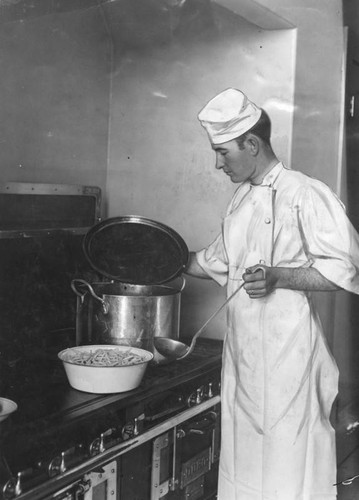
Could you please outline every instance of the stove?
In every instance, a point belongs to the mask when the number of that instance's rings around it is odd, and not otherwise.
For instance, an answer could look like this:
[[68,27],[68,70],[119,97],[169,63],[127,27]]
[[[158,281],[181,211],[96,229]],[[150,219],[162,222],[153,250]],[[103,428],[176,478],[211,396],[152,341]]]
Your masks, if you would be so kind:
[[[1,465],[0,480],[3,499],[35,500],[49,498],[65,499],[115,498],[123,500],[171,498],[215,498],[216,469],[219,455],[220,379],[222,342],[203,338],[197,344],[193,353],[183,360],[166,365],[150,365],[140,386],[131,392],[106,395],[84,393],[70,388],[61,362],[51,355],[23,361],[14,367],[13,383],[5,396],[18,402],[18,410],[0,425],[1,451]],[[99,475],[104,478],[103,495],[93,497],[94,487]],[[107,472],[117,477],[113,495],[107,496],[109,478]]]
[[[100,220],[101,191],[98,187],[23,183],[0,183],[0,255],[1,262],[0,299],[0,395],[16,402],[19,409],[0,425],[0,500],[203,500],[216,498],[220,432],[220,382],[222,342],[203,338],[197,342],[194,352],[183,360],[168,364],[150,364],[140,386],[132,392],[104,395],[85,393],[71,388],[57,353],[76,344],[76,298],[70,285],[73,279],[80,278],[90,282],[102,281],[102,277],[91,267],[83,252],[84,235]],[[180,338],[189,345],[191,339]]]

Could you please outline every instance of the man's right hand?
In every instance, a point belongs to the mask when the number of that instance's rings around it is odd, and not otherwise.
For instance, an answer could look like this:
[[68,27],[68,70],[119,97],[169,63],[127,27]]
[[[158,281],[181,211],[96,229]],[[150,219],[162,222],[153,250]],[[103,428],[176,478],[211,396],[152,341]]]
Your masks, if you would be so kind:
[[190,252],[189,257],[189,259],[187,265],[184,270],[185,273],[189,275],[197,277],[202,278],[210,279],[210,277],[202,268],[197,261],[196,252]]

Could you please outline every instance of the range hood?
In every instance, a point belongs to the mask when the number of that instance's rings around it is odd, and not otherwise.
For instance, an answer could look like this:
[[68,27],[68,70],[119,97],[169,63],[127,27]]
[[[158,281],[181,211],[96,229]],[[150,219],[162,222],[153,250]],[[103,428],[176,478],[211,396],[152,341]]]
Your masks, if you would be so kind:
[[[86,10],[90,8],[99,8],[103,9],[105,23],[111,28],[113,19],[111,15],[115,12],[115,18],[121,18],[125,19],[131,16],[138,22],[144,14],[151,21],[152,17],[156,17],[160,20],[168,16],[172,25],[177,23],[182,25],[199,21],[207,24],[211,18],[211,0],[0,0],[0,23],[11,22],[25,20],[47,15],[82,10]],[[256,1],[252,0],[216,0],[216,4],[231,11],[263,29],[289,29],[294,27],[291,23],[275,14],[267,7]],[[110,16],[106,15],[107,11],[111,12]]]

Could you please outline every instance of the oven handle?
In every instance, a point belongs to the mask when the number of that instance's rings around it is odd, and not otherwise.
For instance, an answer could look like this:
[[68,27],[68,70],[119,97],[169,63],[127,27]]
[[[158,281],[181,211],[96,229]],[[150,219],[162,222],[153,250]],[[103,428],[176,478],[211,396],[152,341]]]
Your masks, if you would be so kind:
[[214,429],[218,417],[218,413],[212,410],[204,415],[200,421],[194,423],[194,426],[190,426],[186,433],[186,425],[182,426],[181,428],[184,434],[179,437],[183,438],[185,435],[190,434],[199,435],[203,435],[209,431]]

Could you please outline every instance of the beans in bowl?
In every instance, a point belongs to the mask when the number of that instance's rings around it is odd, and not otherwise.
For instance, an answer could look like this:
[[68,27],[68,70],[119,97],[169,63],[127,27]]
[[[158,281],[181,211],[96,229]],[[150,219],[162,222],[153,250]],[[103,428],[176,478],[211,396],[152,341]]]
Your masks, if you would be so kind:
[[146,356],[142,356],[133,352],[131,349],[124,351],[114,348],[112,349],[99,349],[87,351],[78,350],[74,349],[68,352],[65,361],[76,364],[90,366],[125,366],[142,363],[148,360]]
[[83,391],[101,394],[105,394],[128,391],[137,388],[141,382],[146,370],[147,366],[154,356],[152,352],[132,346],[99,344],[97,345],[78,346],[66,349],[58,353],[58,357],[62,362],[70,385],[75,389]]

